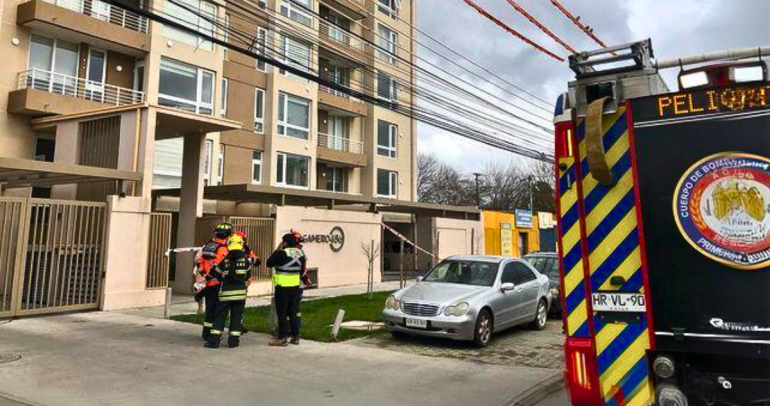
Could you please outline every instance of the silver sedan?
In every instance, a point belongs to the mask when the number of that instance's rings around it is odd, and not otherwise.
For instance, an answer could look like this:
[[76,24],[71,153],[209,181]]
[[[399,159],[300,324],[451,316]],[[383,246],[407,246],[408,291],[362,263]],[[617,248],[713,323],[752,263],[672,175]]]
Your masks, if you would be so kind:
[[519,325],[528,323],[535,329],[542,330],[546,327],[548,309],[551,302],[548,277],[539,273],[525,261],[505,257],[487,256],[453,256],[441,262],[415,284],[396,292],[386,300],[383,316],[387,327],[395,337],[411,334],[471,341],[480,348],[488,345],[494,333]]

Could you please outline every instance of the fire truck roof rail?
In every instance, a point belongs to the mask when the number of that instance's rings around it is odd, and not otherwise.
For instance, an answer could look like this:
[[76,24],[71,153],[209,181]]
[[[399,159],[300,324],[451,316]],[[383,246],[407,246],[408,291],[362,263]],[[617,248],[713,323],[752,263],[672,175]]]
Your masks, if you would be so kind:
[[755,57],[759,58],[770,57],[770,46],[765,46],[737,49],[712,52],[680,58],[674,58],[655,62],[655,67],[659,69],[665,69],[684,66],[715,61],[726,61],[743,59]]
[[[651,39],[642,41],[634,42],[596,50],[577,53],[570,56],[569,61],[570,68],[576,73],[576,78],[579,79],[596,76],[610,74],[640,70],[653,67],[652,61],[653,53]],[[634,61],[632,65],[627,64],[617,65],[627,61]],[[601,69],[601,65],[610,65],[609,68]]]

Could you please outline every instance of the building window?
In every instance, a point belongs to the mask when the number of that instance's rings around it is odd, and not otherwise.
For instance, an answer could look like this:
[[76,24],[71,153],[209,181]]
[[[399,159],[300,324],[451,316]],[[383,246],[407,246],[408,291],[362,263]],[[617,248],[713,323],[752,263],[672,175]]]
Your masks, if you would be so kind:
[[309,158],[304,156],[294,155],[282,153],[277,153],[276,176],[276,183],[280,186],[299,188],[308,188],[309,180]]
[[[230,16],[231,15],[227,14],[225,16],[224,25],[223,40],[224,42],[229,44],[229,40],[230,20]],[[227,60],[229,59],[228,50],[230,50],[226,47],[225,46],[223,50],[224,54],[224,59]]]
[[262,151],[253,151],[252,156],[252,161],[251,184],[260,184],[261,182],[262,155]]
[[[215,28],[212,21],[216,21],[217,15],[217,7],[214,5],[201,0],[175,0],[175,2],[182,3],[182,6],[171,2],[165,2],[166,9],[164,14],[171,20],[178,23],[195,30],[204,35],[213,37],[215,32]],[[195,46],[199,48],[211,51],[213,50],[213,43],[201,37],[165,25],[164,30],[164,36],[182,42]]]
[[377,135],[378,145],[377,151],[379,155],[392,158],[396,158],[397,154],[398,126],[382,120],[378,120],[378,131]]
[[158,100],[160,105],[172,107],[201,114],[213,115],[214,93],[214,73],[197,67],[162,57],[160,69],[159,88]]
[[378,35],[379,35],[377,43],[380,49],[378,49],[378,58],[392,65],[396,65],[397,60],[396,55],[397,57],[398,35],[394,31],[384,25],[380,24],[378,27]]
[[[257,40],[256,53],[263,56],[268,55],[265,51],[267,42],[267,30],[262,27],[257,27]],[[266,72],[268,67],[267,63],[256,58],[256,69]]]
[[56,39],[52,39],[32,34],[32,40],[30,46],[28,68],[33,70],[29,86],[35,89],[68,95],[76,96],[78,92],[77,78],[78,74],[79,48],[78,44]]
[[334,192],[347,192],[347,168],[327,166],[326,171],[326,190]]
[[390,198],[396,199],[397,195],[398,173],[393,171],[378,169],[377,180],[377,193],[379,197]]
[[[306,72],[310,72],[312,53],[311,47],[309,44],[299,41],[287,36],[282,36],[281,47],[281,55],[284,62],[290,66]],[[302,78],[285,70],[281,69],[280,73],[291,77]]]
[[312,10],[312,0],[282,0],[280,11],[282,15],[286,16],[299,23],[309,27],[312,26],[312,18],[308,10]]
[[282,92],[279,93],[278,108],[278,133],[282,135],[308,140],[310,128],[310,113],[311,101],[294,96]]
[[221,144],[220,143],[219,149],[218,160],[217,181],[217,185],[219,186],[223,185],[224,160],[225,150],[225,146]]
[[212,163],[212,159],[213,141],[208,138],[205,142],[205,146],[204,169],[204,186],[210,186]]
[[398,84],[395,78],[393,78],[381,71],[378,71],[377,97],[394,103],[398,103]]
[[221,118],[225,118],[227,114],[227,103],[229,88],[229,81],[227,78],[223,78],[222,81],[221,99],[220,114]]
[[255,88],[254,120],[254,132],[260,134],[264,133],[264,113],[265,95],[265,91],[259,88]]
[[401,0],[378,0],[378,7],[379,11],[393,18],[397,18],[398,12],[401,8]]

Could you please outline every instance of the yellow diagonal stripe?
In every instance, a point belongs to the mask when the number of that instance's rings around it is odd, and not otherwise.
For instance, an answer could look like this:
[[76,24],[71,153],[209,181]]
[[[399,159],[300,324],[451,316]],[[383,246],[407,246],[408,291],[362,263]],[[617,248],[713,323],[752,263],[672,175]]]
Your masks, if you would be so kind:
[[636,217],[636,209],[632,208],[626,215],[589,256],[590,271],[593,273],[607,258],[615,249],[632,231],[636,229],[637,224]]
[[567,320],[567,335],[572,336],[577,330],[587,319],[587,306],[585,298],[576,308],[573,312],[568,315]]
[[630,345],[626,349],[604,373],[600,377],[603,395],[605,398],[613,396],[613,389],[639,360],[644,357],[649,346],[649,340],[648,331],[646,328],[635,341]]
[[588,236],[599,226],[604,219],[611,211],[627,194],[633,188],[633,180],[630,169],[621,178],[618,182],[604,197],[600,202],[587,217],[586,222],[586,232]]
[[579,222],[576,222],[571,229],[566,232],[562,238],[562,248],[565,254],[571,251],[580,241],[580,231]]
[[651,385],[649,379],[645,379],[636,387],[632,393],[630,398],[627,397],[626,406],[647,406],[653,403],[653,393]]
[[629,280],[634,273],[641,268],[641,263],[640,248],[636,247],[629,255],[612,273],[610,278],[607,279],[602,286],[600,286],[599,290],[618,290],[621,286],[614,286],[610,284],[611,277],[617,276],[622,277],[626,280]]
[[584,278],[583,264],[581,259],[574,267],[565,274],[564,283],[565,284],[564,291],[564,297],[568,297]]
[[560,198],[560,211],[563,217],[572,207],[576,203],[577,199],[577,194],[574,187],[567,191],[562,191],[562,195]]
[[[607,163],[611,169],[629,149],[630,145],[629,143],[628,132],[626,131],[606,153]],[[588,174],[583,174],[583,195],[588,196],[591,191],[599,184],[593,177]],[[585,157],[585,148],[583,144],[586,142],[584,140],[580,147],[581,155],[581,162]]]
[[596,335],[596,344],[597,356],[601,355],[604,351],[625,329],[628,325],[622,324],[609,323],[602,328]]

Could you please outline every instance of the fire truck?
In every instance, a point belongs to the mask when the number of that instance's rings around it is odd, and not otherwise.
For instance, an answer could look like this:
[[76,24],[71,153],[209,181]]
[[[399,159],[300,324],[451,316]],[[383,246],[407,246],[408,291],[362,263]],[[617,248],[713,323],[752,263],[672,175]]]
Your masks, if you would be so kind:
[[[576,76],[555,107],[555,152],[560,267],[565,338],[565,378],[571,403],[577,406],[631,406],[770,405],[770,86],[763,57],[770,49],[766,47],[712,53],[673,60],[655,61],[650,40],[571,55],[569,63]],[[662,77],[663,69],[678,68],[676,91],[671,92]]]

